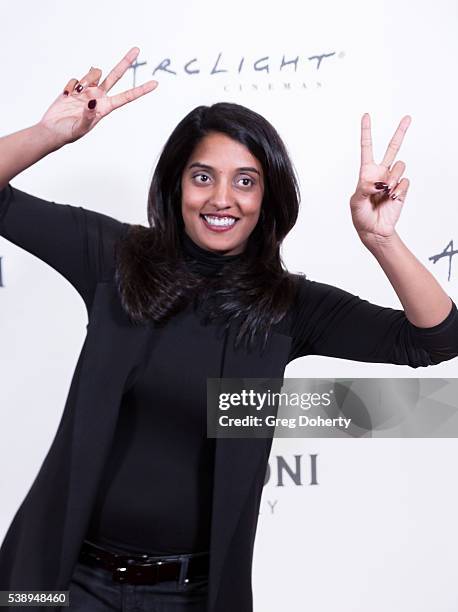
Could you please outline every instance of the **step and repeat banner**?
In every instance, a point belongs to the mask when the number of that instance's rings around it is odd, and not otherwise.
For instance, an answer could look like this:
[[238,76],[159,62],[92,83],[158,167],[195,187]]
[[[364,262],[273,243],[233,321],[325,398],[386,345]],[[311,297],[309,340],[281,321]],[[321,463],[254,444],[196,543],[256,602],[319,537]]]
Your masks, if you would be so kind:
[[[21,1],[2,6],[2,69],[0,135],[5,135],[36,123],[70,79],[82,77],[92,65],[102,69],[102,79],[132,46],[140,47],[138,59],[111,91],[115,94],[154,78],[160,83],[156,90],[112,113],[82,139],[46,157],[10,181],[13,186],[44,199],[81,206],[132,223],[147,225],[146,197],[156,161],[171,130],[195,106],[223,101],[242,103],[266,117],[282,136],[298,174],[302,199],[299,220],[283,244],[283,260],[290,272],[304,272],[309,279],[334,285],[381,306],[401,308],[399,300],[375,258],[361,243],[351,222],[349,200],[357,183],[360,159],[360,120],[365,111],[371,115],[374,156],[379,163],[402,116],[413,118],[397,158],[405,162],[410,188],[397,228],[400,237],[456,303],[458,294],[458,205],[455,186],[458,134],[456,75],[458,8],[454,1],[407,3],[394,0],[302,3],[180,1],[123,3],[82,1],[75,5],[48,0],[37,4]],[[253,568],[254,609],[258,611],[370,612],[450,612],[457,609],[458,496],[454,482],[458,451],[455,435],[442,428],[387,435],[277,436],[273,442],[260,509]],[[0,536],[1,540],[36,475],[54,437],[86,332],[87,316],[83,302],[69,283],[38,259],[0,237],[1,386],[0,391]],[[289,379],[403,379],[422,389],[419,379],[453,379],[457,374],[457,359],[427,368],[366,363],[309,355],[289,363],[284,376]],[[396,420],[396,406],[389,415]]]

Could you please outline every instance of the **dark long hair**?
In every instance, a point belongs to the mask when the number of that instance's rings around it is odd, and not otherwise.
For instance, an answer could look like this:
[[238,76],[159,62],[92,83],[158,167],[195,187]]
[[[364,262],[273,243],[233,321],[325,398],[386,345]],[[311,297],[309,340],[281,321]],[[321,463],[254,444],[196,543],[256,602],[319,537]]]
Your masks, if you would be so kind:
[[[148,228],[140,225],[132,225],[117,247],[116,283],[123,308],[133,323],[144,324],[151,321],[160,326],[187,304],[191,298],[203,306],[207,322],[218,318],[227,327],[234,321],[239,323],[235,347],[243,340],[249,350],[260,337],[265,348],[271,326],[279,322],[286,314],[294,297],[295,287],[294,277],[284,269],[280,254],[280,245],[297,220],[300,199],[297,179],[285,146],[274,127],[263,116],[239,104],[222,102],[209,106],[200,106],[191,111],[175,128],[164,146],[153,176],[148,195]],[[246,248],[235,265],[228,264],[212,277],[203,278],[185,264],[180,237],[184,224],[181,212],[181,178],[186,164],[198,142],[210,132],[220,132],[243,144],[261,164],[264,176],[264,194],[259,221],[249,237]]]

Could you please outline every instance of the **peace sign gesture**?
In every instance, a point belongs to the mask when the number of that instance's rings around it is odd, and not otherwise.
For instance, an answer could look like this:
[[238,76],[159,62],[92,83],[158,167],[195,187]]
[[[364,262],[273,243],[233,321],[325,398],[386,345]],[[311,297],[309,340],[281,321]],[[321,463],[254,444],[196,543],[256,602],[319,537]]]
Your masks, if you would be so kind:
[[409,186],[409,180],[401,177],[405,170],[405,162],[397,161],[392,165],[399,150],[411,121],[408,115],[402,118],[391,140],[381,163],[376,165],[373,158],[370,115],[365,112],[361,121],[361,164],[358,182],[356,189],[350,200],[350,205],[353,223],[362,240],[385,240],[392,235],[402,209]]
[[158,84],[154,79],[139,86],[110,97],[106,94],[124,74],[136,58],[140,50],[134,46],[109,73],[99,86],[99,81],[102,74],[101,69],[91,67],[88,73],[79,80],[71,78],[66,86],[43,116],[39,123],[50,131],[59,147],[78,139],[87,133],[104,117],[114,110],[127,103],[132,101],[156,88]]

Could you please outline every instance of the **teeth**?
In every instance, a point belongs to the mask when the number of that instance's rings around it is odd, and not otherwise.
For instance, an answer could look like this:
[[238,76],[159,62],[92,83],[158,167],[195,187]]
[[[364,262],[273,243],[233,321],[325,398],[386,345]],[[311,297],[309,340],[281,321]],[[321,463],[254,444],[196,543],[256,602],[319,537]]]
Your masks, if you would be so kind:
[[209,224],[217,226],[232,226],[236,221],[236,219],[231,217],[216,217],[207,215],[203,215],[205,219]]

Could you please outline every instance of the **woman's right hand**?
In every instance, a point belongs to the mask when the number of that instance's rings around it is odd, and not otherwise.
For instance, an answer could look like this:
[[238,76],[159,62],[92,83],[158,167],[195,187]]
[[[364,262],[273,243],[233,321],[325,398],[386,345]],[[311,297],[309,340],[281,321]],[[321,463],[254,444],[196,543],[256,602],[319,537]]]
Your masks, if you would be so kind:
[[[140,97],[156,88],[158,83],[155,79],[111,97],[106,94],[124,74],[134,61],[140,51],[138,47],[133,47],[111,71],[99,86],[99,81],[102,74],[100,68],[91,68],[88,73],[79,80],[71,79],[67,84],[63,91],[53,103],[39,122],[41,126],[45,127],[50,132],[58,147],[75,141],[85,135],[104,117],[117,108]],[[95,99],[96,103],[94,109],[88,108],[88,102]],[[74,88],[77,84],[83,87],[79,92]]]

